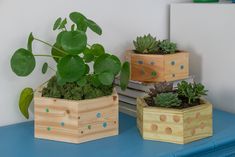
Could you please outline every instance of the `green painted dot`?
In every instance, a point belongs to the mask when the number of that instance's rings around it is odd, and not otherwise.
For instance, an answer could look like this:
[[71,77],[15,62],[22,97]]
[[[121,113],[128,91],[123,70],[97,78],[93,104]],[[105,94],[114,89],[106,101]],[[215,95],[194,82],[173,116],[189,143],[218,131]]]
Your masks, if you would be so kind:
[[61,122],[60,125],[63,126],[66,124],[63,122]]
[[91,129],[91,125],[88,125],[88,129],[90,130]]
[[155,65],[155,63],[156,62],[152,61],[151,60],[150,65]]
[[102,117],[101,116],[101,113],[97,113],[96,116],[98,118]]
[[184,65],[181,65],[180,68],[181,70],[184,69]]
[[104,122],[103,125],[104,128],[108,127],[107,126],[107,122]]
[[49,110],[47,107],[45,110],[48,114]]
[[52,129],[49,127],[47,127],[47,130],[50,131]]
[[172,66],[175,65],[175,61],[171,61],[171,64]]
[[157,75],[156,71],[152,71],[151,76],[156,77],[154,76],[158,76]]

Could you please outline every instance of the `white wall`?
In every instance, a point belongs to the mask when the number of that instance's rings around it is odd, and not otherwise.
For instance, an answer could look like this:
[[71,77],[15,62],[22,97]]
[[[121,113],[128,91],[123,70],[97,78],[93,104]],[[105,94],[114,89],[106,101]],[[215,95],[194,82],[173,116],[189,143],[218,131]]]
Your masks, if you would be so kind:
[[207,89],[209,89],[209,98],[215,107],[231,112],[235,113],[235,42],[234,44],[235,38],[235,4],[222,4],[176,4],[172,5],[171,14],[171,40],[176,41],[182,50],[183,49],[190,51],[190,70],[191,74],[195,74],[197,80],[206,85]]
[[[132,47],[132,40],[138,35],[142,35],[146,33],[150,33],[156,35],[160,38],[168,38],[169,18],[169,3],[186,1],[188,0],[78,0],[74,1],[64,0],[0,0],[0,67],[0,125],[4,125],[24,121],[24,119],[19,112],[17,104],[20,91],[27,86],[35,88],[51,76],[52,72],[46,75],[41,75],[40,70],[42,64],[42,60],[38,59],[36,70],[27,78],[22,78],[16,77],[11,70],[9,65],[10,57],[17,48],[26,46],[26,40],[30,31],[34,32],[34,35],[47,41],[53,42],[55,35],[51,30],[54,20],[59,16],[65,17],[72,11],[80,11],[90,18],[95,20],[103,29],[103,36],[100,37],[91,33],[90,36],[91,42],[100,42],[104,44],[107,50],[121,56],[123,54],[124,50]],[[35,43],[36,53],[49,53],[49,49],[45,46],[40,46]]]

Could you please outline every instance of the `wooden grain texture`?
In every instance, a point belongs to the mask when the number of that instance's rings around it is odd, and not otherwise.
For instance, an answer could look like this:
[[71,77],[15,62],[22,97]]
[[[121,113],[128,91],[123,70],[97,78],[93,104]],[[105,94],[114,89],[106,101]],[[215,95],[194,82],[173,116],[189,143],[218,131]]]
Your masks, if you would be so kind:
[[183,79],[188,77],[189,75],[189,53],[183,51],[177,52],[179,53],[165,55],[147,54],[137,54],[132,51],[127,51],[125,55],[126,60],[130,62],[131,64],[131,80],[139,81],[144,82],[158,82],[173,81]]
[[212,106],[209,102],[205,100],[201,100],[202,104],[197,106],[192,107],[183,109],[172,109],[157,107],[151,107],[146,104],[143,98],[137,98],[137,126],[140,132],[144,139],[175,143],[179,144],[183,144],[211,136],[212,136],[213,132],[212,128]]
[[45,139],[60,141],[74,143],[80,143],[93,140],[116,135],[118,134],[118,96],[115,90],[111,96],[106,96],[94,99],[92,99],[77,101],[61,99],[41,97],[42,86],[36,92],[34,97],[35,119],[35,137]]

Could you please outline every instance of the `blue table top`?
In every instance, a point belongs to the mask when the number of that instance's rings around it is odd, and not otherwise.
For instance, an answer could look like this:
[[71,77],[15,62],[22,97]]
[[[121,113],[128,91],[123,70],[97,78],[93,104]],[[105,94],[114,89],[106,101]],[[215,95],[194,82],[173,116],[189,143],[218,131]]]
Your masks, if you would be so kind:
[[208,138],[184,145],[173,144],[161,142],[143,140],[137,130],[135,118],[120,113],[120,135],[80,144],[71,144],[67,143],[36,139],[34,137],[34,129],[33,122],[28,122],[2,127],[0,127],[0,156],[4,157],[77,157],[124,157],[134,156],[135,157],[170,157],[199,156],[212,157],[235,156],[235,115],[225,112],[217,110],[214,110],[213,120],[214,118],[214,136],[209,138]]

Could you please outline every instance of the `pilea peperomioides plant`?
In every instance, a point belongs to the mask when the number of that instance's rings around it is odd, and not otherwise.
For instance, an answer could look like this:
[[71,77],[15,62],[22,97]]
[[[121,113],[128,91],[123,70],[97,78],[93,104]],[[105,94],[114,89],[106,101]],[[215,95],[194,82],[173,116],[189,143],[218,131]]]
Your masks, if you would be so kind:
[[[120,74],[120,84],[122,89],[124,90],[128,83],[130,72],[129,63],[124,61],[123,65],[117,56],[105,52],[104,47],[100,44],[96,43],[92,45],[88,45],[86,32],[88,28],[99,35],[102,35],[102,29],[93,21],[87,18],[79,12],[73,12],[68,16],[73,23],[69,28],[66,19],[59,18],[54,22],[53,30],[59,30],[55,43],[51,44],[35,37],[32,33],[29,35],[27,49],[23,48],[16,50],[11,59],[11,68],[16,75],[24,77],[32,73],[35,67],[36,63],[35,57],[50,57],[54,59],[57,64],[57,69],[54,77],[50,80],[48,85],[43,90],[43,96],[56,97],[77,100],[99,97],[104,95],[111,94],[113,87],[113,82],[116,76]],[[21,93],[19,105],[20,110],[25,117],[29,119],[28,109],[33,97],[33,88],[25,88]],[[35,40],[51,47],[51,54],[34,54],[33,52],[32,45]],[[46,73],[48,67],[52,68],[45,62],[42,68],[42,73]],[[93,62],[93,72],[90,72],[89,64]]]

